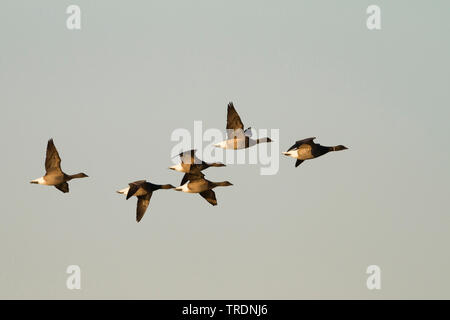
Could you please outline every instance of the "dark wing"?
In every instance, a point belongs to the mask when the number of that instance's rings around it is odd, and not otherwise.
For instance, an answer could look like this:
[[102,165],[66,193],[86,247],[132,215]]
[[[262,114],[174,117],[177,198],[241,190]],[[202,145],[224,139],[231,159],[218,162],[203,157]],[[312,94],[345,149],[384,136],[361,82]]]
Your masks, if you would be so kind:
[[55,185],[56,188],[64,193],[68,193],[69,191],[69,186],[67,182],[62,182],[64,183],[61,183],[57,185]]
[[147,195],[143,196],[139,196],[138,199],[136,213],[136,221],[138,222],[141,220],[145,213],[149,205],[150,199],[152,195],[152,193],[148,193]]
[[295,164],[295,167],[297,167],[305,160],[300,160],[298,158]]
[[130,187],[128,191],[126,199],[128,200],[131,197],[137,192],[139,188],[145,184],[147,182],[144,180],[140,180],[138,181],[134,181],[136,182],[129,183],[129,187]]
[[210,166],[209,164],[203,161],[199,164],[194,164],[190,166],[189,173],[193,175],[198,175],[200,174],[202,170],[209,168]]
[[180,185],[184,185],[187,181],[191,181],[201,179],[203,179],[205,175],[202,172],[198,171],[199,172],[191,173],[185,173],[180,184]]
[[313,137],[305,139],[296,141],[296,143],[287,150],[290,151],[298,148],[303,144],[307,144],[312,145],[316,144],[312,141],[317,138]]
[[187,164],[201,163],[201,160],[196,157],[195,154],[196,150],[194,149],[186,151],[185,151],[179,154],[180,158],[182,163]]
[[212,205],[214,206],[217,205],[217,201],[216,198],[215,193],[214,191],[210,189],[211,190],[207,190],[200,193],[201,196],[205,199]]
[[60,166],[61,160],[59,156],[58,152],[54,144],[53,139],[49,139],[47,146],[46,155],[45,166],[46,172],[47,174],[53,172],[60,172],[61,174],[61,170]]
[[231,101],[228,105],[227,116],[227,124],[226,126],[228,137],[231,138],[240,136],[244,134],[244,126],[240,118],[240,117],[234,107],[233,103]]
[[181,181],[180,185],[184,185],[189,179],[188,178],[188,174],[186,173],[183,177]]

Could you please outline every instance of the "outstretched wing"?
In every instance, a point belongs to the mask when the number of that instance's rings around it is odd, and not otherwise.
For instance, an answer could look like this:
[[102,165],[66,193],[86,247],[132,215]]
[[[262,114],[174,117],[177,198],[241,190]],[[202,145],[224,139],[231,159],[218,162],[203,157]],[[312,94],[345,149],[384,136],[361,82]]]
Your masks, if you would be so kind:
[[140,180],[138,181],[134,181],[136,182],[129,183],[129,188],[126,199],[128,200],[131,197],[139,190],[139,188],[143,186],[146,182],[146,180]]
[[180,185],[184,185],[186,182],[201,179],[203,179],[205,175],[202,172],[198,171],[199,172],[191,173],[185,173],[185,174],[182,179]]
[[314,145],[314,144],[313,140],[317,138],[314,137],[313,137],[305,139],[296,141],[296,143],[287,150],[290,151],[298,148],[303,144]]
[[69,191],[69,186],[67,182],[62,182],[64,183],[61,183],[57,185],[55,185],[56,188],[64,193],[68,193]]
[[138,222],[141,220],[145,213],[149,205],[150,199],[152,195],[152,193],[151,192],[143,196],[139,196],[138,199],[136,213],[136,221]]
[[237,111],[236,111],[232,102],[231,101],[228,105],[227,114],[227,126],[226,126],[228,137],[229,138],[239,137],[244,135],[244,126]]
[[54,144],[53,139],[49,139],[47,146],[46,155],[45,166],[46,172],[47,174],[53,172],[61,172],[60,164],[61,162],[58,152]]
[[215,193],[214,191],[210,189],[211,190],[207,190],[200,193],[201,196],[205,199],[212,205],[214,206],[217,205],[217,201],[216,198]]
[[297,159],[295,163],[295,167],[298,167],[304,160]]

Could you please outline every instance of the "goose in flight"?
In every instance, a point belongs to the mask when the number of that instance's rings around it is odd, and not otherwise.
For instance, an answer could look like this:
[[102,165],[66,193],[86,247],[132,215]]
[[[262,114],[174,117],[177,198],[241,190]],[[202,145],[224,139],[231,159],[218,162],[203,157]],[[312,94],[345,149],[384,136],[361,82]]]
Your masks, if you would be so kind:
[[213,206],[217,205],[217,199],[216,201],[215,191],[211,190],[219,186],[230,186],[233,184],[227,181],[219,182],[212,182],[204,178],[205,175],[200,172],[196,174],[186,173],[184,178],[183,176],[183,181],[187,181],[187,182],[174,189],[177,191],[181,191],[187,193],[198,193]]
[[268,143],[273,141],[268,137],[257,139],[251,139],[251,126],[244,131],[244,126],[232,102],[228,103],[227,116],[227,127],[226,125],[228,139],[219,143],[213,146],[219,147],[225,149],[243,149],[248,148],[257,144],[266,142]]
[[53,139],[49,139],[47,146],[45,165],[46,173],[43,177],[33,180],[29,183],[38,184],[51,186],[55,186],[59,190],[65,193],[69,192],[69,186],[67,182],[73,179],[79,178],[83,178],[88,177],[85,173],[80,173],[72,175],[68,175],[61,170],[61,160],[59,156],[58,152],[54,144]]
[[144,215],[149,205],[150,199],[152,195],[153,191],[161,189],[171,189],[176,188],[170,184],[160,185],[151,183],[144,180],[141,180],[130,183],[128,187],[116,192],[118,193],[126,195],[126,200],[135,195],[138,199],[136,213],[136,221],[139,222]]
[[313,140],[317,138],[314,137],[309,138],[297,141],[294,145],[289,148],[287,152],[283,152],[283,154],[297,159],[294,167],[298,167],[304,160],[308,160],[316,158],[321,156],[329,152],[334,151],[339,151],[349,149],[343,145],[333,146],[323,146],[319,144],[314,143]]
[[[177,155],[181,158],[181,163],[168,168],[180,172],[188,173],[192,173],[194,174],[206,169],[210,167],[222,167],[226,165],[218,162],[212,163],[207,163],[197,158],[195,154],[196,150],[194,148],[193,150],[185,151]],[[183,184],[188,180],[184,181],[184,180],[180,183]]]

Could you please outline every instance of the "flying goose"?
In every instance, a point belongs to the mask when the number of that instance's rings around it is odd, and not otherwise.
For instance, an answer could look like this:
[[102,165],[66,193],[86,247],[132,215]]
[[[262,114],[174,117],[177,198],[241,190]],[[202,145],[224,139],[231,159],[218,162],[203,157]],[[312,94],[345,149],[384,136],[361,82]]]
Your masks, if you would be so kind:
[[212,182],[204,178],[205,175],[200,172],[196,174],[186,173],[184,178],[183,176],[183,181],[187,181],[187,182],[174,189],[177,191],[181,191],[187,193],[198,193],[212,205],[214,206],[218,204],[216,198],[215,193],[212,189],[219,186],[230,186],[233,184],[227,181],[219,182]]
[[227,127],[226,125],[228,139],[219,143],[214,145],[214,146],[226,149],[244,149],[255,145],[261,143],[267,142],[268,143],[273,141],[268,137],[257,139],[251,139],[251,127],[247,128],[244,132],[244,126],[232,102],[228,103],[227,116]]
[[295,167],[297,167],[305,160],[313,159],[321,156],[331,151],[338,151],[348,149],[348,148],[342,145],[334,146],[323,146],[319,144],[314,143],[313,140],[317,138],[314,137],[309,138],[297,141],[294,145],[289,148],[287,152],[283,152],[283,154],[297,159],[296,164],[295,162]]
[[45,164],[46,174],[42,177],[29,182],[33,184],[38,184],[51,186],[55,186],[59,190],[65,193],[69,192],[69,186],[67,182],[73,179],[79,178],[83,178],[88,177],[85,173],[80,173],[72,175],[68,175],[61,170],[61,160],[59,156],[58,152],[54,144],[53,139],[49,139],[47,146]]
[[[185,151],[177,155],[181,158],[181,163],[168,168],[180,172],[188,173],[192,173],[194,174],[206,169],[210,167],[222,167],[226,165],[218,162],[212,163],[207,163],[197,158],[195,154],[196,150],[194,148],[193,150]],[[188,180],[182,180],[181,185],[185,183]],[[183,177],[187,177],[186,175]]]
[[138,180],[140,181],[131,182],[128,187],[116,192],[118,193],[126,195],[126,200],[135,195],[138,199],[136,213],[136,221],[139,222],[144,215],[149,205],[150,199],[152,195],[153,191],[161,189],[171,189],[176,188],[170,184],[160,185],[151,183],[144,180]]

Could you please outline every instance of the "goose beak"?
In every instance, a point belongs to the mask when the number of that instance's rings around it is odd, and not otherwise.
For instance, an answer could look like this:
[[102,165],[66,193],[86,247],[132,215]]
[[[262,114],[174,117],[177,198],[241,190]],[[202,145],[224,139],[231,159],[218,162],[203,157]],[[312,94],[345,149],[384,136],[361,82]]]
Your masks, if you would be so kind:
[[173,190],[178,191],[182,191],[181,185],[180,187],[177,187]]
[[29,182],[32,184],[38,184],[38,182],[34,180]]
[[174,167],[168,167],[168,169],[172,170],[176,170],[175,169]]

